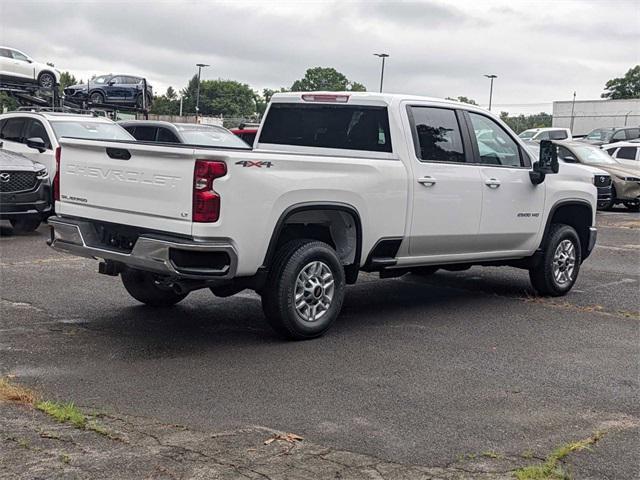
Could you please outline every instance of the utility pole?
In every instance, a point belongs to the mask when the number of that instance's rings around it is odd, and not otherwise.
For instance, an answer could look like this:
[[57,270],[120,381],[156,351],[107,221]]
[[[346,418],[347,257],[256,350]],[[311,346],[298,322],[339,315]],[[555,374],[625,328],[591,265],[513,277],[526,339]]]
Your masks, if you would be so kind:
[[183,97],[181,94],[180,99],[179,116],[182,117],[183,113]]
[[380,82],[380,86],[379,91],[382,92],[383,90],[384,71],[385,65],[385,59],[390,56],[388,55],[390,54],[382,53],[374,53],[373,55],[378,57],[382,59],[381,70]]
[[195,65],[198,67],[198,82],[197,89],[196,104],[195,108],[196,112],[196,123],[198,123],[199,113],[199,101],[200,95],[201,73],[201,69],[205,67],[209,67],[210,65],[199,63]]
[[574,120],[575,103],[576,97],[576,91],[574,91],[573,94],[572,107],[571,114],[570,129],[573,134]]
[[489,105],[488,110],[491,111],[492,101],[493,82],[496,77],[497,79],[497,75],[491,74],[484,74],[485,77],[490,79],[490,88]]

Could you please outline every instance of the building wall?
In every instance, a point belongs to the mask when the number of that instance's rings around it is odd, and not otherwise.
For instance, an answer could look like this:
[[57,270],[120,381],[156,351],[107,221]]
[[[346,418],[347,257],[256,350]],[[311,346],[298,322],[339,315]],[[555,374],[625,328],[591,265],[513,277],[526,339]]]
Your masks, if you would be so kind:
[[571,128],[573,135],[584,135],[595,128],[604,127],[640,126],[640,99],[631,99],[629,100],[598,100],[576,101],[573,116],[573,127],[572,123],[572,101],[559,101],[553,102],[553,115],[552,126]]

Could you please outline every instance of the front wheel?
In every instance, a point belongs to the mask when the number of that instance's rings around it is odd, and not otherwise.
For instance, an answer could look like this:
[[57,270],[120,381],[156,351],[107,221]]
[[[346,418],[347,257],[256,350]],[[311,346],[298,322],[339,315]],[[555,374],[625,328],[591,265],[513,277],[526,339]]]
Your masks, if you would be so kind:
[[580,240],[574,228],[563,224],[552,224],[546,239],[541,261],[534,267],[529,270],[529,274],[532,285],[538,294],[546,296],[562,296],[569,292],[577,279],[581,262],[581,247]]
[[295,240],[285,245],[278,251],[269,275],[266,286],[262,292],[262,303],[264,312],[269,323],[276,332],[287,339],[302,340],[319,337],[327,331],[340,313],[345,291],[345,273],[334,249],[324,242],[309,240]]
[[105,98],[103,94],[99,92],[92,92],[90,96],[90,102],[94,104],[104,104],[105,102]]
[[122,283],[129,294],[138,301],[147,305],[155,307],[166,307],[171,306],[183,300],[189,294],[178,294],[172,289],[161,282],[158,276],[151,273],[135,269],[127,269],[121,273]]
[[639,212],[640,210],[640,202],[637,202],[633,203],[629,202],[625,204],[627,208],[628,209],[633,212]]
[[35,231],[39,226],[41,222],[40,217],[18,217],[20,218],[10,219],[10,223],[15,231],[21,233],[29,233]]

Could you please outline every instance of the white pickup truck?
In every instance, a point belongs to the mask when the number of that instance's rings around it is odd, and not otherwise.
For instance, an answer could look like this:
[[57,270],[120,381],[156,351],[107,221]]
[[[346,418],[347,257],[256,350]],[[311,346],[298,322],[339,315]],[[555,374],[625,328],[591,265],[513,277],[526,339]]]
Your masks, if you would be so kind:
[[542,295],[564,295],[572,288],[582,263],[595,246],[596,189],[590,173],[570,164],[559,165],[551,142],[542,141],[540,159],[534,165],[522,141],[491,113],[470,105],[430,98],[370,93],[276,93],[251,149],[62,138],[54,189],[57,216],[50,219],[52,248],[72,254],[100,259],[99,272],[121,277],[126,289],[135,299],[152,306],[170,306],[184,299],[190,291],[209,287],[216,296],[229,296],[249,287],[261,295],[266,318],[276,331],[289,339],[309,339],[325,333],[340,312],[347,284],[355,283],[360,270],[379,272],[382,278],[410,273],[429,274],[438,269],[463,270],[473,265],[504,265],[528,269],[534,289]]

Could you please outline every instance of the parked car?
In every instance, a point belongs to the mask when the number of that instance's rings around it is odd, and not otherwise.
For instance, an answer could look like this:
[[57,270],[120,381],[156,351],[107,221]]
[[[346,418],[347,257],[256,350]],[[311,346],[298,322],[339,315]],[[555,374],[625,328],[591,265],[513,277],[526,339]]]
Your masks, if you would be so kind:
[[544,128],[536,128],[525,130],[518,135],[522,140],[530,142],[539,142],[542,140],[572,140],[571,130],[568,128],[546,127]]
[[[64,89],[65,96],[70,100],[79,102],[87,100],[93,104],[115,104],[141,108],[143,105],[143,97],[142,92],[144,88],[144,79],[138,76],[118,74],[109,74],[96,77],[87,82],[87,84],[78,84],[70,86]],[[152,86],[147,83],[146,100],[146,108],[151,107],[153,100],[153,91]]]
[[34,161],[45,165],[52,178],[56,171],[55,153],[60,145],[59,141],[61,137],[66,136],[78,138],[87,138],[117,140],[134,140],[132,136],[122,128],[112,121],[103,117],[95,117],[91,115],[48,112],[34,112],[20,111],[0,115],[0,141],[4,143],[4,149],[22,154]]
[[59,84],[61,72],[51,64],[38,62],[34,60],[26,54],[14,48],[0,46],[0,82],[13,82],[35,84],[44,88],[52,88]]
[[49,175],[45,166],[33,161],[22,155],[3,149],[0,141],[0,219],[9,220],[15,231],[26,232],[34,231],[40,224],[52,211],[52,206]]
[[602,128],[594,129],[584,137],[577,140],[581,142],[597,146],[640,138],[640,127],[622,127],[620,128]]
[[238,128],[230,130],[233,134],[239,137],[249,145],[251,146],[253,145],[259,129],[258,126],[250,126],[240,125]]
[[[565,162],[562,158],[558,158],[560,163],[574,163],[574,166],[579,167],[591,174],[593,179],[593,183],[597,190],[597,208],[600,210],[608,210],[613,206],[614,202],[612,182],[611,175],[607,172],[591,165],[583,164],[577,164],[574,162]],[[539,152],[540,148],[538,144],[527,142],[527,146],[532,156],[538,161]]]
[[585,144],[581,142],[557,142],[558,148],[558,158],[567,163],[579,163],[594,166],[607,172],[611,175],[612,183],[612,195],[613,199],[612,206],[616,204],[623,204],[629,209],[633,211],[640,211],[640,169],[621,164],[615,160],[604,151],[594,146]]
[[228,130],[223,127],[212,125],[193,124],[181,123],[173,123],[161,121],[131,120],[133,121],[121,121],[117,123],[126,130],[139,141],[188,144],[202,146],[234,147],[245,148],[249,145],[234,135]]
[[604,145],[601,148],[618,161],[620,163],[632,167],[640,168],[640,140],[636,139],[628,142],[621,142]]
[[544,155],[534,164],[522,141],[499,118],[477,106],[431,98],[364,92],[275,93],[270,102],[254,149],[201,147],[63,139],[55,217],[51,219],[53,248],[76,255],[103,259],[99,272],[120,277],[128,293],[144,304],[166,307],[180,302],[193,290],[210,288],[215,295],[228,296],[248,288],[260,293],[267,319],[277,332],[290,339],[310,339],[324,334],[340,313],[347,285],[356,282],[359,270],[380,272],[383,277],[399,276],[410,271],[426,274],[440,268],[463,271],[473,265],[506,265],[528,269],[533,287],[542,295],[560,296],[569,292],[577,278],[581,263],[589,256],[596,242],[595,214],[597,197],[590,173],[570,164],[559,170],[551,142],[543,141]]

